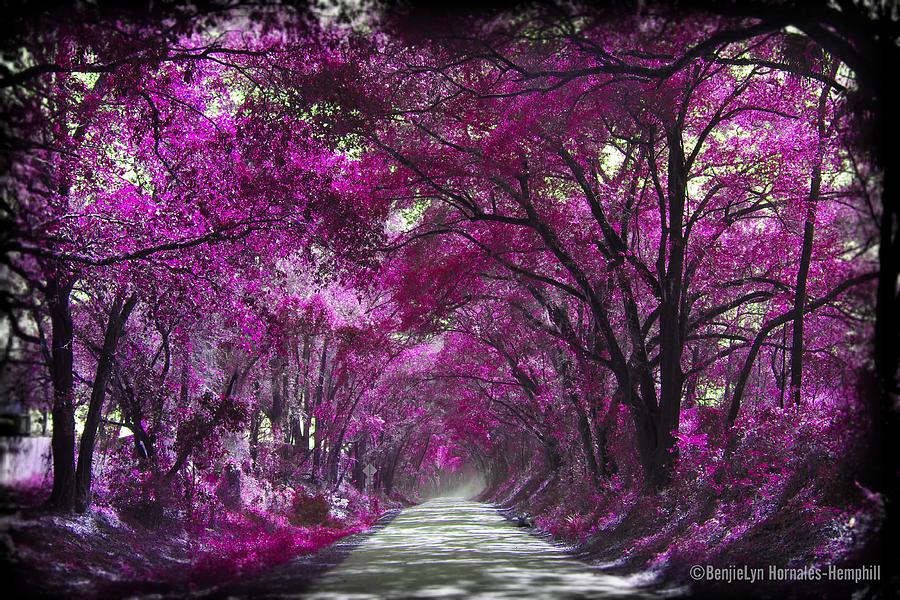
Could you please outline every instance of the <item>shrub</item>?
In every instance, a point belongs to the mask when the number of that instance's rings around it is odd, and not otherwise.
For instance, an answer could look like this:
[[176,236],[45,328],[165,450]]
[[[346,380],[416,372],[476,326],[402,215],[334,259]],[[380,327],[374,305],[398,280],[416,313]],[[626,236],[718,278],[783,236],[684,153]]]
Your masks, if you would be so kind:
[[327,523],[329,519],[330,506],[325,496],[321,494],[307,495],[306,493],[298,491],[295,496],[292,507],[292,511],[289,519],[292,524],[299,525],[318,525]]

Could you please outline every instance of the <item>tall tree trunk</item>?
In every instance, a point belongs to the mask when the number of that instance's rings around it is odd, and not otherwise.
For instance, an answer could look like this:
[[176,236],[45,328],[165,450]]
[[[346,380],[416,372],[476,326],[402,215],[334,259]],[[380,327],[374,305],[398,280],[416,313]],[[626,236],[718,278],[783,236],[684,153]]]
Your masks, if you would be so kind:
[[186,333],[183,340],[181,372],[180,375],[179,402],[180,406],[187,408],[190,394],[190,383],[189,379],[190,367],[190,343]]
[[654,487],[661,479],[658,472],[661,467],[659,460],[659,450],[661,437],[658,431],[658,420],[654,414],[641,407],[636,408],[632,407],[632,420],[635,428],[635,432],[638,449],[638,456],[644,476],[644,482],[647,487]]
[[645,485],[653,488],[658,480],[659,460],[659,448],[661,440],[658,429],[659,425],[658,410],[655,400],[655,387],[642,385],[640,393],[634,388],[628,367],[619,364],[613,367],[617,388],[615,394],[629,409],[634,427],[635,438],[638,454],[638,459],[642,469]]
[[53,487],[48,504],[55,509],[66,512],[75,508],[75,441],[73,349],[73,327],[70,305],[70,295],[75,280],[64,281],[58,274],[47,281],[46,294],[52,329],[52,341],[50,369],[53,386],[53,399],[52,414],[53,428],[51,442],[53,461]]
[[300,419],[302,423],[300,434],[297,439],[298,443],[302,448],[305,454],[309,452],[310,409],[311,390],[309,372],[311,353],[311,336],[307,334],[304,340],[304,345],[302,358],[303,372],[303,385],[302,383],[300,406],[301,412]]
[[400,444],[396,449],[388,463],[387,468],[382,475],[382,479],[383,489],[386,495],[390,495],[392,493],[393,489],[394,476],[402,450],[403,444]]
[[332,445],[328,453],[326,464],[327,472],[327,480],[330,485],[336,485],[340,462],[341,448],[343,441],[343,431],[336,440]]
[[[695,373],[685,381],[684,398],[684,405],[688,408],[694,407],[696,404],[696,394],[699,377],[699,373]],[[699,363],[699,348],[695,345],[691,350],[691,370]]]
[[585,458],[588,473],[595,487],[600,487],[601,476],[594,451],[594,442],[589,417],[578,394],[572,374],[572,366],[565,356],[559,356],[558,370],[570,402],[576,413],[577,424],[582,444],[582,451]]
[[825,138],[825,117],[828,97],[831,87],[824,83],[819,101],[817,116],[818,148],[812,174],[804,226],[804,234],[801,252],[801,258],[797,276],[793,307],[796,314],[794,318],[791,354],[790,384],[791,400],[796,405],[800,404],[801,396],[804,341],[805,304],[807,297],[807,284],[814,242],[816,207],[820,195]]
[[259,442],[261,421],[260,416],[260,412],[257,408],[253,413],[251,420],[249,444],[249,452],[253,466],[255,467],[258,455],[258,448]]
[[302,411],[302,388],[301,386],[302,364],[299,346],[297,343],[291,343],[291,354],[295,363],[295,367],[293,370],[293,382],[292,393],[287,396],[288,400],[289,416],[287,442],[296,447],[302,430],[300,426],[300,415]]
[[657,468],[652,485],[664,485],[668,483],[676,456],[676,435],[679,426],[684,377],[681,365],[684,344],[683,335],[683,290],[686,243],[683,232],[686,191],[685,159],[679,127],[672,127],[667,130],[668,154],[668,224],[666,230],[668,241],[668,258],[660,284],[662,295],[659,317],[660,371],[660,394],[657,431],[660,438],[657,450]]
[[[323,399],[326,371],[328,359],[328,353],[329,339],[326,335],[324,339],[320,358],[319,371],[316,386],[315,396],[310,411],[309,418],[311,425],[315,417],[314,414]],[[321,452],[321,434],[320,425],[317,418],[315,421],[315,429],[309,432],[313,447],[312,454],[312,469],[313,479],[317,478]]]
[[601,474],[604,478],[614,474],[619,470],[610,447],[610,434],[613,430],[619,408],[621,397],[618,395],[614,395],[612,400],[605,415],[601,417],[599,411],[595,405],[593,409],[593,419],[594,421],[596,442],[598,453],[598,461]]
[[576,407],[579,433],[581,438],[583,451],[587,464],[588,472],[595,487],[599,488],[602,480],[602,476],[594,451],[595,444],[588,415],[580,403]]
[[285,397],[284,399],[282,380],[285,369],[284,364],[284,353],[276,349],[275,354],[272,358],[270,368],[270,380],[272,400],[271,408],[268,413],[274,442],[277,444],[283,439],[283,430],[282,423],[285,410]]
[[353,484],[359,491],[364,491],[365,487],[364,459],[366,455],[368,437],[364,434],[354,445],[354,462],[352,472],[352,478]]
[[[784,409],[785,390],[787,375],[787,346],[787,325],[782,326],[781,351],[781,363],[778,377],[779,389],[779,407]],[[726,397],[729,395],[726,389]]]
[[418,458],[415,468],[416,472],[420,472],[423,463],[431,442],[432,437],[433,433],[429,430],[427,433],[425,444],[423,445],[423,449]]
[[91,501],[92,469],[94,449],[99,426],[101,420],[107,385],[112,371],[112,361],[126,322],[137,302],[137,296],[132,294],[124,303],[120,296],[116,298],[110,310],[102,348],[98,360],[84,428],[80,442],[76,475],[76,489],[75,508],[81,513],[87,510]]
[[546,462],[551,474],[552,475],[556,475],[562,466],[562,457],[559,451],[558,441],[551,436],[543,438],[544,444],[544,450]]

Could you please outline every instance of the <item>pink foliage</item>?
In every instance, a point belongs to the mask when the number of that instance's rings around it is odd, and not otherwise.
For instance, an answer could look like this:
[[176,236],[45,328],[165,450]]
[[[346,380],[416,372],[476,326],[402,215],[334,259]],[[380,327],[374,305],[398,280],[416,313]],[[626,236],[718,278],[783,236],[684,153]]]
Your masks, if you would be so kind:
[[200,17],[193,8],[160,20],[85,18],[47,23],[4,63],[1,112],[17,117],[4,127],[4,208],[3,304],[10,337],[9,389],[19,405],[52,415],[56,450],[54,506],[69,511],[93,506],[199,532],[200,556],[190,575],[199,586],[227,572],[242,575],[317,549],[372,522],[381,509],[451,488],[473,474],[486,483],[484,497],[532,509],[541,528],[581,544],[623,531],[622,554],[659,566],[688,555],[738,552],[749,539],[808,526],[820,558],[845,554],[855,538],[848,520],[874,526],[881,509],[859,488],[870,423],[872,299],[876,284],[880,166],[859,144],[862,123],[853,113],[865,82],[834,51],[783,27],[720,41],[716,34],[746,30],[749,20],[651,7],[634,14],[610,10],[562,20],[537,8],[512,18],[449,17],[441,34],[400,19],[371,19],[364,34],[326,19],[304,19],[276,6],[252,8],[236,7]]

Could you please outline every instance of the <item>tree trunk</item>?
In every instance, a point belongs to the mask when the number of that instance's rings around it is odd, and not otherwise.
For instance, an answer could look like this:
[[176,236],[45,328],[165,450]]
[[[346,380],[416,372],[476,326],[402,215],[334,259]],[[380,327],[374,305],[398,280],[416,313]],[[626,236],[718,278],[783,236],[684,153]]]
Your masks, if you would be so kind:
[[605,478],[616,473],[619,470],[609,446],[610,442],[610,434],[613,429],[620,403],[620,396],[615,394],[605,416],[601,417],[595,405],[593,412],[596,442],[598,453],[598,461],[601,474]]
[[388,464],[388,466],[382,477],[382,483],[385,494],[389,496],[393,490],[393,484],[394,476],[401,452],[402,452],[402,444],[397,447],[397,448]]
[[662,294],[659,317],[660,369],[660,394],[657,433],[660,439],[657,449],[657,465],[652,483],[657,486],[668,484],[676,457],[676,434],[679,427],[684,375],[681,366],[684,344],[682,328],[683,319],[683,300],[684,264],[686,245],[683,228],[686,188],[685,160],[680,131],[676,126],[667,131],[669,157],[668,164],[668,260],[660,283]]
[[364,434],[354,445],[354,462],[352,472],[352,478],[353,484],[359,491],[365,491],[365,477],[363,461],[366,453],[367,438]]
[[341,448],[343,441],[343,431],[339,435],[338,440],[331,446],[327,459],[327,480],[329,484],[333,485],[337,483],[337,478],[339,470],[341,450]]
[[183,341],[182,356],[182,361],[180,377],[179,400],[180,406],[187,408],[190,394],[190,383],[189,379],[190,365],[190,345],[186,334]]
[[801,395],[804,340],[804,327],[805,315],[804,311],[807,295],[807,284],[814,242],[816,207],[820,194],[822,175],[822,166],[824,150],[825,116],[830,88],[829,84],[824,84],[819,100],[817,116],[818,146],[816,160],[813,168],[804,227],[804,234],[801,252],[801,258],[797,276],[793,308],[795,312],[791,353],[791,377],[790,381],[791,399],[795,405],[800,405]]
[[[329,338],[326,336],[323,341],[319,367],[319,371],[316,386],[315,396],[310,410],[309,421],[311,425],[314,419],[314,414],[323,399],[326,370],[328,355]],[[314,479],[318,477],[318,469],[320,464],[321,446],[321,432],[318,420],[316,418],[315,423],[315,430],[309,432],[313,447],[312,454],[312,474]]]
[[601,476],[594,452],[594,442],[589,417],[576,390],[575,383],[572,376],[572,366],[566,358],[562,355],[559,359],[559,366],[558,371],[563,383],[570,401],[576,413],[577,423],[588,473],[594,485],[599,488],[601,480]]
[[253,412],[251,420],[249,444],[249,452],[253,466],[255,467],[258,455],[258,450],[261,422],[259,409],[258,409]]
[[554,475],[558,473],[562,465],[562,457],[559,451],[558,442],[555,438],[549,437],[544,439],[544,449],[546,461],[551,474]]
[[602,476],[594,451],[594,442],[589,419],[587,414],[581,406],[576,408],[578,415],[578,426],[584,453],[587,462],[588,472],[595,486],[599,488],[602,480]]
[[644,476],[644,484],[649,488],[654,488],[661,479],[658,472],[661,467],[659,460],[660,437],[658,433],[658,419],[645,409],[632,407],[632,420],[635,428],[635,432],[638,449],[638,456]]
[[126,322],[137,302],[137,296],[133,294],[124,303],[120,297],[116,299],[110,310],[102,348],[98,359],[88,411],[80,443],[77,466],[75,475],[76,483],[75,509],[79,512],[85,512],[91,503],[92,468],[94,449],[99,426],[101,420],[107,385],[112,371],[112,361]]
[[649,488],[655,487],[660,479],[658,473],[660,466],[659,458],[660,454],[659,450],[661,438],[658,430],[659,426],[658,409],[655,403],[655,386],[641,386],[643,392],[639,395],[632,385],[632,381],[627,368],[620,365],[613,370],[618,388],[615,394],[629,409],[634,427],[639,462],[641,466],[645,485]]
[[277,445],[283,438],[283,431],[282,422],[285,411],[285,398],[284,398],[282,381],[285,370],[284,361],[284,355],[276,349],[276,352],[271,361],[270,378],[272,400],[272,404],[268,416],[270,421],[273,440]]
[[52,414],[53,428],[51,442],[53,461],[53,487],[48,503],[52,508],[65,512],[73,510],[75,505],[75,437],[74,398],[73,345],[73,327],[70,306],[70,296],[74,281],[61,281],[58,276],[48,279],[46,294],[52,329],[52,341],[50,369],[53,386],[53,399]]
[[310,402],[311,392],[309,373],[311,350],[311,340],[309,335],[305,335],[302,359],[303,371],[303,381],[300,405],[301,412],[300,419],[302,423],[297,441],[302,448],[304,453],[309,453]]
[[[787,341],[787,326],[786,324],[782,326],[781,351],[781,363],[778,376],[779,390],[779,407],[784,409],[785,390],[787,375],[787,363],[786,365],[787,349],[786,345]],[[726,398],[728,394],[726,389]]]

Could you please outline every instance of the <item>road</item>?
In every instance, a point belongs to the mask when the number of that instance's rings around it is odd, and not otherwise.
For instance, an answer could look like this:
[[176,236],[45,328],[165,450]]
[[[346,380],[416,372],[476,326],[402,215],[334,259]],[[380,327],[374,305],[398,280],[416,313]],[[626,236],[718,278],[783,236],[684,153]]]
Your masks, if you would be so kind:
[[625,578],[605,574],[572,557],[563,549],[532,535],[508,522],[489,505],[460,498],[438,498],[405,510],[383,529],[373,534],[352,551],[345,561],[325,575],[301,597],[316,600],[355,600],[393,598],[541,599],[641,597],[640,592]]

